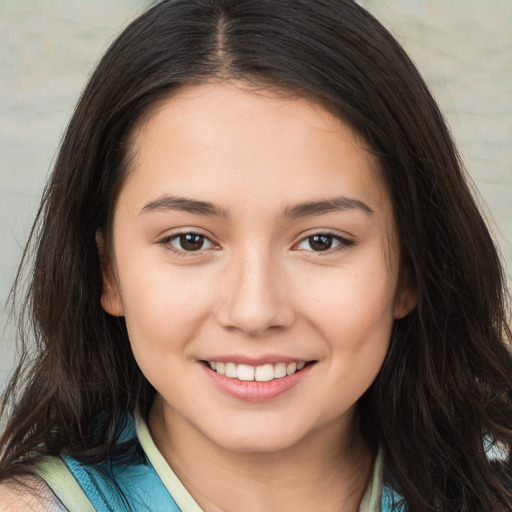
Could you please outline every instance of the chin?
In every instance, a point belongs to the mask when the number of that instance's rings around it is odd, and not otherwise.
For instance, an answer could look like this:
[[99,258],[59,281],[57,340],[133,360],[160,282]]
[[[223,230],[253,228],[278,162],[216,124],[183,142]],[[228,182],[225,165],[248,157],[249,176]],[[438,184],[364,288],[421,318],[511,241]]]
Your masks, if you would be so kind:
[[283,451],[294,447],[302,442],[306,436],[306,432],[298,432],[297,430],[283,429],[283,426],[291,426],[282,424],[278,426],[268,424],[259,425],[256,427],[253,423],[252,428],[235,427],[222,432],[212,433],[209,437],[215,441],[217,445],[226,450],[237,453],[254,453],[267,454]]
[[286,450],[291,448],[300,441],[266,436],[264,436],[254,436],[249,439],[245,438],[225,440],[227,442],[222,442],[221,447],[227,450],[235,453],[258,454],[270,454]]

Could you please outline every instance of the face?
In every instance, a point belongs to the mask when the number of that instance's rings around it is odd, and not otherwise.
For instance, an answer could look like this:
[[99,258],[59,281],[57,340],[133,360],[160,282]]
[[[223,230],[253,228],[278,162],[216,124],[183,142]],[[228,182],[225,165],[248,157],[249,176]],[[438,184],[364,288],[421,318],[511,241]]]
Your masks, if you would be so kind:
[[411,294],[400,286],[396,235],[391,204],[376,161],[353,131],[316,104],[303,99],[284,99],[265,92],[247,92],[239,82],[189,87],[162,103],[134,135],[132,167],[119,196],[113,224],[113,250],[104,274],[105,284],[102,305],[108,313],[125,317],[133,353],[141,369],[156,390],[167,423],[196,432],[209,442],[234,451],[273,451],[291,447],[307,437],[334,430],[341,432],[353,421],[356,402],[372,383],[384,361],[394,320],[410,311]]

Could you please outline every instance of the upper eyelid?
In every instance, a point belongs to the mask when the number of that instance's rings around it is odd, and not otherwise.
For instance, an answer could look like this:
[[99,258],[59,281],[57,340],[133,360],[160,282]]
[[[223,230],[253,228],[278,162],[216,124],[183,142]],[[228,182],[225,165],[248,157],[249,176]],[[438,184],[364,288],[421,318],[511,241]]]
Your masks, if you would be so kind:
[[340,233],[333,230],[325,229],[317,229],[319,230],[314,230],[301,234],[297,241],[292,245],[296,245],[301,242],[311,237],[321,235],[330,236],[336,239],[341,241],[355,243],[355,237],[347,233]]
[[163,241],[177,238],[177,237],[189,234],[194,234],[203,237],[216,245],[215,238],[208,234],[204,233],[201,229],[197,228],[187,228],[185,229],[178,229],[177,231],[167,232],[161,235],[157,238],[157,242],[160,243]]

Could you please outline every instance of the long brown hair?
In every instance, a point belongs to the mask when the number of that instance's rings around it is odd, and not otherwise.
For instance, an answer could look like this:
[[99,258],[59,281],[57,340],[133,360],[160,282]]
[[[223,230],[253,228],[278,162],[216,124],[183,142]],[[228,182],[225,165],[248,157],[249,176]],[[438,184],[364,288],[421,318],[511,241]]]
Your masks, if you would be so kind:
[[[124,322],[105,313],[100,306],[102,283],[94,235],[102,229],[108,243],[114,206],[125,175],[130,135],[148,108],[180,87],[213,79],[241,79],[258,86],[287,90],[319,101],[355,128],[377,155],[392,198],[400,242],[402,268],[417,290],[417,308],[404,319],[397,321],[386,360],[375,382],[359,401],[359,421],[369,444],[383,447],[386,459],[386,481],[400,493],[409,511],[491,511],[500,506],[512,510],[512,359],[509,348],[511,333],[507,323],[503,271],[492,240],[472,196],[452,139],[438,108],[421,77],[398,43],[369,13],[350,0],[166,0],[146,12],[122,33],[103,57],[85,89],[69,125],[39,211],[14,290],[14,301],[21,304],[20,337],[24,348],[23,357],[4,395],[1,413],[7,424],[0,442],[0,477],[5,478],[27,470],[28,465],[44,455],[65,452],[82,461],[98,461],[113,456],[116,437],[126,411],[147,412],[155,393],[138,368],[131,352]],[[29,274],[28,292],[21,296],[24,272]],[[101,414],[103,428],[99,434],[96,420]]]

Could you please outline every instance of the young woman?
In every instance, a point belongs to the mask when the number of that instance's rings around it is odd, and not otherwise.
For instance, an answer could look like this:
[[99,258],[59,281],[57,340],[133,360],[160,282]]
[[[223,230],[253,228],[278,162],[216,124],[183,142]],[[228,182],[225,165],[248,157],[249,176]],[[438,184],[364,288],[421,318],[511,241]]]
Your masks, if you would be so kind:
[[31,328],[24,336],[26,353],[5,394],[2,412],[6,424],[0,443],[0,502],[5,510],[56,510],[311,511],[495,511],[512,509],[512,367],[502,271],[493,242],[470,193],[454,147],[439,110],[414,66],[390,34],[366,11],[350,0],[172,0],[159,3],[130,25],[106,53],[85,90],[69,126],[26,253],[37,251],[24,313]]

